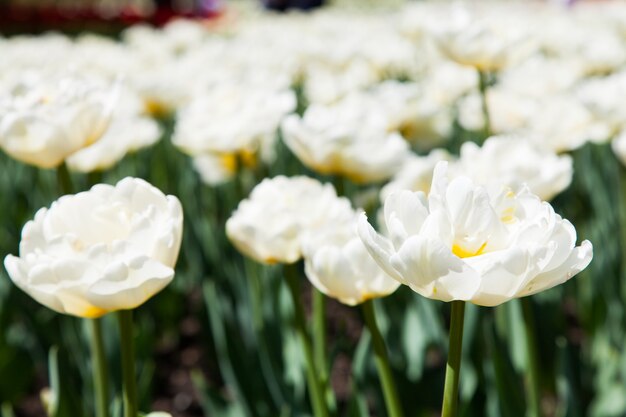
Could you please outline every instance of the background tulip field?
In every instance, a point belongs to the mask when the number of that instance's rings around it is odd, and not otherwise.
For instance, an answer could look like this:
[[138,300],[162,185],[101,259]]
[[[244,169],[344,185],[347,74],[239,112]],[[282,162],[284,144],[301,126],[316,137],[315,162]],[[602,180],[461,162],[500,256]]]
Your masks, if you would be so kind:
[[[296,100],[293,112],[302,116],[310,105],[336,103],[351,92],[371,89],[389,80],[419,85],[420,110],[405,117],[419,119],[418,128],[394,129],[409,139],[410,152],[422,156],[439,147],[456,156],[463,142],[484,142],[480,107],[471,104],[481,87],[472,70],[436,55],[426,45],[426,27],[446,20],[448,3],[434,3],[442,9],[434,12],[427,3],[417,1],[392,5],[328,6],[328,10],[274,14],[243,1],[224,4],[221,12],[186,31],[166,27],[135,37],[115,32],[102,35],[106,43],[132,44],[132,48],[155,48],[153,64],[130,65],[86,31],[71,35],[68,48],[79,49],[93,41],[93,48],[73,69],[106,73],[118,89],[134,88],[145,103],[145,116],[157,121],[161,136],[156,143],[126,155],[117,163],[101,171],[69,173],[75,190],[86,190],[96,183],[114,184],[126,176],[143,178],[165,193],[177,196],[184,210],[184,232],[174,281],[135,311],[135,341],[139,410],[164,410],[176,417],[303,417],[312,415],[302,354],[293,324],[294,307],[285,283],[283,265],[263,265],[243,256],[227,238],[224,225],[238,205],[264,177],[306,175],[332,185],[375,220],[380,203],[379,191],[389,180],[360,181],[356,176],[319,172],[300,161],[283,140],[282,117],[271,130],[269,158],[237,149],[227,155],[215,153],[228,170],[206,173],[195,159],[195,130],[178,141],[176,128],[195,90],[219,88],[204,83],[203,72],[231,64],[251,84],[285,84]],[[594,245],[593,262],[567,283],[533,296],[525,306],[517,298],[493,308],[466,305],[459,415],[469,417],[538,417],[529,405],[532,345],[537,356],[540,415],[555,417],[626,417],[626,169],[614,151],[612,140],[626,131],[626,82],[605,90],[618,97],[597,99],[611,110],[597,112],[576,94],[584,83],[626,75],[626,4],[618,2],[581,3],[567,6],[534,2],[532,7],[550,8],[550,14],[572,32],[556,32],[563,38],[579,36],[573,28],[585,27],[579,43],[589,49],[569,47],[577,42],[562,41],[567,52],[527,52],[512,68],[541,53],[582,67],[569,85],[555,86],[569,71],[524,78],[514,85],[517,93],[545,88],[533,102],[532,117],[538,117],[552,94],[589,110],[590,115],[559,131],[557,120],[577,116],[567,105],[559,108],[546,129],[533,132],[564,136],[577,143],[550,146],[555,152],[573,157],[572,184],[550,201],[555,210],[576,227],[579,242],[588,238]],[[37,303],[12,283],[5,268],[0,268],[0,417],[47,416],[44,404],[52,397],[59,401],[54,417],[92,417],[94,405],[87,327],[80,318],[59,314]],[[402,285],[393,294],[373,301],[405,416],[427,417],[440,415],[448,344],[450,304],[424,298]],[[332,416],[359,417],[387,415],[369,334],[361,310],[328,298],[325,313],[329,380],[337,400]],[[0,151],[0,255],[17,254],[23,225],[60,196],[56,170],[27,165]],[[0,120],[3,112],[2,87],[13,65],[60,66],[47,52],[42,33],[26,38],[14,27],[0,39]],[[229,106],[227,95],[214,101],[226,109],[190,125],[199,132],[205,124],[241,131],[267,115],[250,116],[266,104]],[[119,335],[114,316],[103,316],[104,343],[111,371],[112,416],[122,416]],[[508,133],[506,94],[491,101],[494,133]],[[301,276],[301,301],[310,320],[314,291],[299,260],[296,267]],[[493,7],[506,16],[518,14],[519,3],[480,3],[481,10]],[[192,58],[192,51],[220,41],[225,51]],[[615,50],[591,36],[601,29],[618,45]],[[249,45],[239,54],[228,54],[239,39]],[[487,87],[496,89],[501,80],[495,75]],[[17,57],[21,47],[28,55],[22,62]],[[240,29],[251,23],[259,25],[249,32]],[[161,59],[190,66],[163,65]],[[129,72],[113,78],[117,67]],[[610,126],[596,135],[597,125]]]

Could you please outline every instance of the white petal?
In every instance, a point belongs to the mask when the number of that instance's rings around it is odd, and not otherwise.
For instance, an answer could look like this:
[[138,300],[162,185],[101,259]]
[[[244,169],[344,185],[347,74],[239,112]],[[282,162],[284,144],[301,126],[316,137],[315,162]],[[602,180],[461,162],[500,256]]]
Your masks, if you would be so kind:
[[406,190],[401,190],[391,194],[385,201],[384,208],[385,220],[395,247],[400,247],[397,243],[407,238],[408,236],[418,234],[422,225],[428,214],[428,209],[424,203],[423,194],[413,192]]
[[368,222],[364,212],[359,215],[357,231],[360,238],[369,253],[376,262],[388,275],[402,283],[406,283],[402,275],[398,273],[390,263],[390,259],[394,252],[393,246],[389,240],[378,234]]
[[587,267],[591,261],[593,256],[593,249],[592,245],[588,240],[584,240],[581,245],[573,249],[568,258],[561,265],[554,269],[542,273],[538,275],[527,284],[516,296],[521,297],[534,294],[551,288],[565,282]]
[[469,264],[481,274],[481,283],[480,288],[471,300],[475,304],[483,306],[494,306],[514,298],[521,287],[527,283],[529,278],[536,272],[536,266],[531,263],[532,259],[528,252],[524,251],[519,248],[510,248],[510,249],[491,253],[466,259]]
[[102,309],[111,311],[136,308],[160,291],[172,281],[174,274],[173,269],[146,257],[139,263],[136,259],[130,264],[119,263],[110,267],[103,276],[91,285],[87,290],[86,296],[90,303]]
[[450,249],[437,240],[418,236],[412,236],[404,244],[397,254],[393,255],[390,262],[393,267],[403,278],[405,283],[415,291],[426,297],[443,301],[462,300],[469,300],[474,296],[480,285],[479,275],[467,264],[457,257],[453,255]]

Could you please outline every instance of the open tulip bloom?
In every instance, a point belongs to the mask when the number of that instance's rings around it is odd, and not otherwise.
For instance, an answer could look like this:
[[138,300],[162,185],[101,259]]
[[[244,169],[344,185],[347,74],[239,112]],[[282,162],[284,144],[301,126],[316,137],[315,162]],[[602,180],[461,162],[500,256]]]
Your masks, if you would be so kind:
[[54,168],[63,163],[66,158],[98,140],[108,127],[112,111],[118,97],[118,86],[96,77],[79,76],[73,73],[56,74],[45,72],[34,74],[27,73],[17,79],[9,93],[5,92],[0,93],[0,147],[9,155],[15,159],[42,168]]
[[[464,300],[483,306],[495,306],[515,298],[534,294],[563,283],[585,268],[592,260],[592,245],[588,240],[576,247],[576,232],[572,224],[554,212],[552,207],[524,188],[515,193],[504,186],[500,192],[489,194],[485,188],[475,185],[469,178],[461,176],[448,181],[446,161],[436,164],[429,196],[422,192],[398,191],[388,196],[384,205],[384,221],[390,237],[377,234],[362,213],[358,226],[359,235],[373,258],[390,276],[425,297],[448,302],[454,300],[451,327],[450,356],[457,356],[452,373],[458,385],[458,376]],[[448,375],[451,358],[449,358],[444,399],[444,416],[454,415],[456,408],[456,385],[453,394],[448,395]],[[446,405],[445,397],[450,398],[451,404]],[[453,341],[453,332],[459,337]]]
[[127,177],[115,186],[98,184],[89,191],[62,197],[49,208],[40,209],[33,220],[27,223],[22,232],[19,257],[8,255],[5,259],[5,266],[13,282],[39,302],[58,312],[88,318],[98,317],[112,311],[136,308],[162,289],[172,280],[182,236],[182,209],[177,197],[163,195],[160,191],[143,180]]
[[430,193],[427,198],[423,192],[399,191],[390,195],[384,203],[384,218],[389,238],[375,232],[363,214],[359,220],[359,235],[376,261],[389,275],[425,297],[445,301],[461,300],[484,306],[496,306],[513,298],[531,295],[563,283],[585,268],[592,259],[592,245],[588,240],[575,247],[576,231],[570,222],[560,217],[548,203],[544,202],[524,188],[516,194],[505,187],[496,195],[489,195],[485,189],[474,184],[469,178],[461,176],[447,182],[447,162],[441,162],[436,166]]
[[90,319],[93,369],[97,417],[107,417],[109,404],[107,389],[107,371],[98,317],[113,311],[118,311],[124,383],[124,405],[126,417],[137,417],[137,408],[133,353],[132,310],[145,302],[171,282],[181,243],[183,215],[181,204],[175,196],[167,196],[144,180],[127,177],[114,186],[102,184],[96,185],[89,191],[63,196],[48,208],[39,209],[33,220],[28,222],[23,229],[19,257],[8,255],[5,259],[5,266],[13,282],[37,301],[58,312]]

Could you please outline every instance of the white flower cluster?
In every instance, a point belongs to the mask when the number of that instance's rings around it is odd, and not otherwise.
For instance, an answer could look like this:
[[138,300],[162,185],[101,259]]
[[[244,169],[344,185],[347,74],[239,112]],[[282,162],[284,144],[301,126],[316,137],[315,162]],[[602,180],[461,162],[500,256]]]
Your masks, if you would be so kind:
[[[418,149],[426,150],[450,137],[457,120],[465,129],[480,130],[484,123],[476,70],[495,74],[496,83],[486,91],[492,133],[531,137],[539,146],[558,152],[573,150],[588,141],[606,141],[621,135],[626,126],[624,109],[618,104],[626,87],[626,53],[623,11],[619,3],[580,5],[567,10],[539,4],[488,4],[463,6],[412,2],[399,11],[368,13],[328,9],[306,15],[245,13],[223,26],[177,19],[161,29],[135,25],[124,32],[120,41],[88,34],[72,39],[56,34],[0,39],[0,125],[0,147],[15,157],[43,167],[56,166],[81,147],[102,136],[106,141],[86,154],[67,161],[72,169],[83,171],[105,169],[128,152],[153,143],[160,137],[159,128],[145,115],[177,114],[174,143],[193,157],[204,178],[213,184],[228,179],[236,168],[230,161],[244,152],[271,164],[278,126],[290,148],[307,165],[322,172],[345,175],[364,182],[385,180],[395,173],[409,150],[398,142],[401,136]],[[71,72],[101,83],[109,97],[87,97],[75,104],[76,87],[55,85],[56,92],[42,91]],[[94,100],[120,103],[111,114],[93,107]],[[44,112],[53,101],[61,120],[51,126]],[[297,106],[294,86],[302,92],[303,115],[291,115]],[[33,139],[29,132],[45,130],[47,140]],[[27,156],[45,147],[41,158]],[[83,124],[101,131],[80,131]],[[98,119],[76,123],[75,117]]]
[[[384,183],[380,200],[398,199],[397,192],[422,191],[441,203],[425,203],[424,197],[405,197],[408,206],[422,214],[424,224],[399,227],[396,213],[381,223],[390,234],[394,250],[402,248],[401,240],[414,235],[444,214],[450,217],[467,202],[438,196],[446,187],[462,192],[479,187],[468,209],[500,214],[512,208],[515,222],[556,225],[567,232],[565,253],[576,252],[581,262],[555,265],[544,252],[562,240],[544,235],[535,254],[529,247],[528,233],[495,223],[484,227],[471,245],[456,240],[456,220],[436,224],[447,226],[438,245],[460,259],[479,257],[483,251],[498,252],[523,241],[528,263],[544,265],[527,273],[525,285],[548,270],[553,283],[583,267],[591,251],[589,244],[575,250],[570,228],[528,193],[548,201],[568,186],[572,177],[572,158],[558,154],[578,148],[589,141],[611,141],[620,159],[626,160],[626,114],[620,102],[626,91],[626,16],[620,3],[580,5],[566,10],[536,3],[467,5],[463,7],[414,1],[401,10],[367,14],[329,9],[308,14],[244,15],[228,26],[180,20],[158,29],[138,25],[123,32],[120,41],[89,35],[71,39],[58,35],[0,39],[0,146],[10,156],[47,169],[65,162],[71,169],[85,172],[110,167],[127,153],[152,144],[162,135],[155,117],[174,117],[173,144],[193,158],[193,165],[205,182],[215,184],[230,180],[242,164],[273,163],[277,138],[282,138],[289,149],[304,165],[320,174],[343,176],[359,184]],[[262,181],[227,223],[228,235],[242,252],[260,261],[292,263],[304,256],[307,274],[318,288],[350,304],[393,290],[383,278],[370,285],[360,281],[367,270],[377,271],[354,233],[355,210],[331,189],[308,178],[278,178]],[[385,263],[380,254],[395,256],[386,241],[376,239],[367,246],[385,270],[402,283],[418,282],[419,291],[447,299],[457,297],[446,289],[405,277],[396,261]],[[493,132],[482,146],[464,143],[458,157],[436,148],[461,131]],[[482,297],[479,268],[470,290],[461,298],[488,304]],[[434,168],[442,160],[449,161],[450,187],[440,178],[433,179]],[[507,288],[506,298],[531,293],[536,286]],[[348,291],[348,280],[360,288],[356,293]],[[479,215],[464,216],[481,226]],[[328,279],[340,275],[345,282]]]
[[260,262],[267,263],[293,263],[304,257],[306,276],[321,292],[338,299],[345,304],[354,305],[369,299],[391,294],[400,284],[389,277],[371,258],[356,233],[357,213],[346,198],[337,196],[332,186],[307,177],[278,177],[266,179],[256,186],[248,199],[242,201],[226,224],[227,235],[236,247],[243,253]]

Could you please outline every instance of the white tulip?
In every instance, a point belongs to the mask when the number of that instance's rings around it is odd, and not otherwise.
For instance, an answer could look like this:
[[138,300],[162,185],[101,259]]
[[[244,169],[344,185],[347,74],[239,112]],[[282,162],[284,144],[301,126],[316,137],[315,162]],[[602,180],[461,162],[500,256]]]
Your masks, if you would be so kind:
[[[487,105],[489,110],[490,124],[490,128],[495,134],[519,132],[527,127],[531,119],[541,107],[537,99],[525,96],[513,91],[506,90],[498,85],[488,89],[486,93]],[[481,131],[484,127],[485,122],[481,96],[477,91],[461,99],[458,104],[459,111],[458,120],[460,125],[464,128],[471,131]]]
[[525,54],[530,50],[528,21],[515,19],[503,13],[496,13],[492,15],[476,13],[472,14],[468,10],[457,7],[451,10],[450,17],[444,21],[437,21],[437,26],[433,25],[430,31],[436,44],[445,56],[460,64],[470,66],[482,71],[498,71]]
[[144,180],[126,177],[115,186],[100,184],[88,191],[62,197],[49,208],[43,208],[24,226],[18,257],[9,254],[5,259],[5,267],[14,283],[40,303],[58,312],[83,317],[98,317],[112,311],[136,308],[171,282],[181,242],[183,214],[179,200],[173,196],[166,196]]
[[613,135],[613,130],[610,125],[600,120],[588,109],[572,95],[560,95],[547,97],[541,101],[541,104],[536,106],[535,110],[529,119],[525,130],[530,138],[535,139],[538,146],[558,152],[569,151],[579,148],[589,141],[596,142],[608,141]]
[[108,83],[95,79],[75,75],[24,74],[24,76],[0,94],[0,146],[7,154],[23,162],[43,168],[52,168],[61,164],[69,155],[99,139],[107,126],[117,92]]
[[607,140],[626,126],[626,111],[622,105],[623,96],[626,94],[626,71],[622,71],[603,78],[591,78],[580,84],[576,96],[577,101],[581,102],[590,112],[599,123],[605,126],[608,136],[600,139]]
[[409,146],[398,133],[388,133],[387,128],[389,120],[380,108],[353,96],[334,106],[311,105],[302,118],[296,115],[291,115],[284,120],[282,127],[284,141],[294,154],[308,167],[322,174],[330,174],[343,175],[359,183],[382,181],[393,175],[400,167],[409,153]]
[[386,198],[394,192],[400,190],[421,191],[427,194],[429,192],[433,177],[433,171],[438,162],[443,161],[452,161],[456,159],[447,151],[442,149],[434,149],[428,155],[424,156],[411,155],[405,162],[402,168],[396,173],[391,181],[381,188],[380,195],[380,199],[383,204]]
[[331,222],[341,223],[350,220],[354,215],[349,201],[344,198],[338,198],[331,184],[323,184],[316,180],[303,176],[290,178],[279,176],[274,178],[264,180],[254,188],[249,198],[242,201],[236,210],[226,223],[226,233],[238,250],[257,261],[270,264],[275,263],[294,263],[302,257],[302,247],[304,235]]
[[263,148],[268,140],[273,143],[276,132],[283,117],[294,110],[296,106],[296,95],[290,90],[279,91],[250,88],[240,85],[226,85],[212,90],[196,98],[180,112],[173,138],[173,143],[184,151],[194,156],[208,152],[219,153],[234,153],[243,151],[254,152]]
[[339,68],[320,62],[311,61],[305,68],[304,92],[307,99],[310,103],[319,104],[329,104],[341,99],[350,93],[375,84],[378,80],[376,69],[368,63],[361,60],[351,60]]
[[356,233],[356,213],[354,220],[346,223],[333,223],[328,225],[322,230],[313,231],[304,245],[305,274],[311,283],[320,291],[328,296],[336,299],[345,304],[353,306],[374,298],[382,297],[391,294],[399,287],[400,283],[388,276],[378,265],[370,255]]
[[433,177],[433,170],[439,161],[448,161],[448,176],[452,178],[463,175],[491,191],[498,192],[503,186],[510,187],[514,193],[526,187],[543,200],[550,200],[570,185],[573,174],[573,163],[570,155],[558,155],[552,151],[540,148],[533,142],[522,136],[494,136],[487,139],[483,145],[479,146],[472,142],[466,142],[461,147],[459,158],[453,158],[447,151],[435,149],[426,156],[413,156],[407,160],[403,167],[388,184],[381,189],[380,197],[382,202],[394,192],[400,190],[421,191],[428,195]]
[[127,90],[121,93],[108,126],[98,141],[89,146],[81,149],[69,156],[66,160],[69,170],[84,172],[100,171],[109,168],[122,159],[126,154],[152,145],[159,140],[162,131],[157,122],[153,119],[144,115],[143,103],[139,96]]
[[[539,99],[545,98],[548,95],[563,93],[579,82],[584,75],[582,66],[578,60],[573,57],[569,57],[565,59],[548,58],[541,55],[535,55],[517,65],[508,68],[499,75],[497,85],[502,87],[505,91],[526,97],[533,97]],[[494,107],[490,106],[490,109],[498,110]]]
[[206,184],[213,186],[224,183],[232,179],[236,175],[238,167],[237,156],[232,154],[223,154],[207,153],[193,158],[193,166],[199,174],[202,181]]
[[461,148],[459,160],[457,164],[457,171],[469,177],[475,182],[498,192],[502,186],[509,186],[515,193],[527,185],[530,192],[537,195],[540,199],[549,201],[570,185],[573,174],[573,165],[572,158],[568,155],[558,155],[552,151],[539,148],[532,142],[521,136],[495,136],[487,139],[481,147],[471,142],[464,143]]
[[430,193],[427,198],[422,192],[400,191],[389,196],[384,205],[385,222],[390,238],[380,235],[370,226],[364,214],[359,220],[358,232],[365,245],[378,264],[392,277],[426,297],[443,301],[462,300],[485,306],[495,306],[513,298],[527,296],[553,287],[566,281],[585,268],[592,260],[592,245],[588,240],[576,247],[576,232],[572,224],[555,213],[552,207],[525,189],[515,193],[505,188],[497,194],[490,195],[484,188],[477,186],[467,177],[457,177],[449,182],[446,174],[447,162],[440,162],[436,167]]

